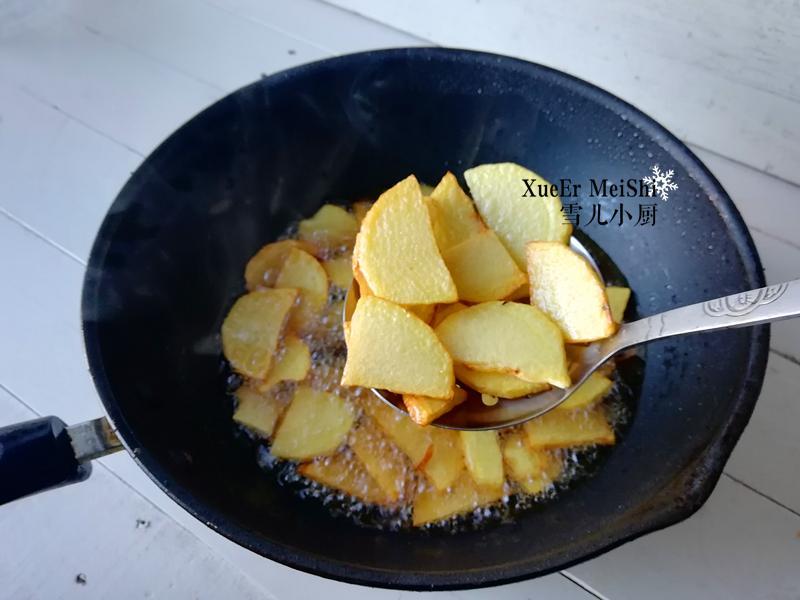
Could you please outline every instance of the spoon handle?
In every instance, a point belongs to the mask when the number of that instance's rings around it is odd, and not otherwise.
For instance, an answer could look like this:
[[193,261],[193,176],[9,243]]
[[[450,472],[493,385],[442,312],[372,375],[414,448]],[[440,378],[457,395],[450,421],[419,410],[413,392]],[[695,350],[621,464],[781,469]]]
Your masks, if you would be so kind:
[[732,295],[674,309],[626,324],[622,325],[614,339],[614,352],[628,347],[662,338],[691,333],[757,325],[800,316],[800,279],[793,281],[771,285],[758,289],[737,293]]

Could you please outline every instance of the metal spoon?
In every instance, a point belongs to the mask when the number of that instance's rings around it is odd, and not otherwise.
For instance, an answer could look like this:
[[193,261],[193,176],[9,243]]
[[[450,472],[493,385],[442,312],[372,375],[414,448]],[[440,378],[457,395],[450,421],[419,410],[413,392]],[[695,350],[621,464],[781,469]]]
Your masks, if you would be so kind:
[[[800,279],[798,279],[674,309],[622,325],[614,336],[588,345],[570,370],[574,384],[565,389],[557,389],[513,400],[500,400],[495,406],[487,406],[479,402],[465,402],[439,418],[434,424],[441,427],[465,430],[490,430],[516,425],[540,416],[561,404],[596,370],[615,355],[626,349],[660,339],[686,334],[757,325],[800,316]],[[402,400],[398,395],[382,390],[372,389],[378,397],[400,411],[406,412]],[[349,320],[357,300],[357,292],[352,286],[345,304],[345,320]],[[589,259],[588,252],[573,239],[571,246]]]

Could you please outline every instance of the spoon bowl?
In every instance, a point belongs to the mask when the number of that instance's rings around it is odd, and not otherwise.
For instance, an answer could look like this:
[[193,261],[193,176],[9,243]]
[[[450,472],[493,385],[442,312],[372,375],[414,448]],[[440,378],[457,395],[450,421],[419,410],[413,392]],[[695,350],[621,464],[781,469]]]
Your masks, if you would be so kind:
[[[616,355],[627,349],[659,339],[686,334],[756,325],[800,316],[800,279],[799,279],[674,309],[622,325],[614,336],[587,345],[571,366],[570,373],[573,383],[566,389],[553,388],[547,391],[515,399],[499,398],[497,403],[491,406],[483,403],[479,393],[469,388],[467,400],[435,420],[432,425],[449,429],[479,431],[497,429],[518,425],[547,413],[567,400],[591,374]],[[408,414],[401,395],[385,390],[370,388],[376,396],[396,410]],[[344,322],[350,321],[359,297],[358,285],[353,281],[345,299],[343,318]],[[603,275],[587,249],[580,241],[572,236],[569,247],[586,259],[603,280]]]

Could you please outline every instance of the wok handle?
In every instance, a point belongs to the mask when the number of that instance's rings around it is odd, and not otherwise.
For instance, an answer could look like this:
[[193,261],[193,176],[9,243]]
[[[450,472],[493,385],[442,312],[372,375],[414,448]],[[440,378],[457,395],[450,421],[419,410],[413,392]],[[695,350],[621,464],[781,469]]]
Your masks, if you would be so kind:
[[0,428],[0,505],[42,491],[85,480],[91,473],[91,459],[119,449],[121,445],[105,419],[100,419],[69,427],[59,418],[51,416],[36,419]]

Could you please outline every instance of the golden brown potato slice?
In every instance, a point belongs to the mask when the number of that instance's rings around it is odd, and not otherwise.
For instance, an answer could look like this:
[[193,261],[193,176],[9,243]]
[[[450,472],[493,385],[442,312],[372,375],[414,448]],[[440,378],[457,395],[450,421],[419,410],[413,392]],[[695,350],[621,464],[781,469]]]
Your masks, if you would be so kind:
[[527,274],[525,278],[525,283],[508,295],[505,299],[511,301],[519,301],[528,300],[530,296],[530,286],[527,279]]
[[344,321],[343,324],[343,334],[346,346],[349,347],[350,343],[350,330],[351,322],[349,321]]
[[430,458],[432,453],[432,443],[430,434],[428,429],[419,426],[414,423],[404,414],[388,406],[380,400],[370,396],[362,401],[363,410],[375,421],[378,426],[409,458],[414,467],[421,469]]
[[315,258],[307,252],[297,249],[293,249],[289,252],[279,273],[275,284],[276,288],[291,288],[300,290],[300,302],[296,309],[292,311],[289,324],[292,329],[302,333],[307,332],[315,328],[320,314],[327,301],[328,295],[328,279],[325,270]]
[[386,436],[381,432],[370,418],[366,416],[352,431],[349,440],[349,446],[370,475],[377,483],[390,501],[395,502],[403,498],[408,466],[403,456],[397,448],[387,440]]
[[266,439],[272,435],[276,423],[286,406],[287,402],[270,395],[264,395],[248,386],[241,386],[236,392],[237,406],[233,416],[234,421],[254,431]]
[[454,303],[438,305],[431,323],[431,326],[435,328],[448,316],[463,309],[467,308],[467,305],[459,302]]
[[352,206],[353,213],[356,219],[359,226],[360,226],[364,218],[371,207],[373,203],[369,201],[356,201]]
[[503,487],[485,488],[477,486],[468,474],[464,474],[448,489],[441,490],[434,488],[429,488],[419,493],[414,500],[412,521],[414,526],[419,526],[429,523],[443,520],[452,516],[472,512],[476,507],[488,505],[501,499],[503,495]]
[[266,392],[282,381],[302,381],[307,375],[311,366],[311,360],[310,351],[303,341],[294,335],[288,334],[284,339],[283,348],[265,380],[257,385],[259,392]]
[[260,289],[242,296],[236,301],[223,322],[221,332],[223,352],[233,369],[244,375],[259,379],[265,378],[270,369],[277,349],[279,337],[299,293],[296,289]]
[[428,207],[430,211],[435,236],[439,249],[443,253],[452,247],[487,229],[478,215],[471,200],[462,189],[453,174],[448,171],[428,197]]
[[403,400],[406,408],[411,419],[418,424],[423,426],[428,425],[440,416],[450,411],[451,409],[465,401],[467,397],[466,391],[456,386],[452,398],[448,399],[441,399],[415,395],[403,395]]
[[455,285],[436,244],[427,207],[423,201],[417,180],[411,175],[382,194],[367,214],[357,237],[354,254],[355,263],[373,294],[400,304],[429,304],[454,302],[458,299]]
[[330,281],[338,287],[345,290],[349,289],[353,278],[352,265],[352,256],[346,255],[324,261],[322,265]]
[[582,257],[566,246],[553,242],[532,242],[527,246],[528,258],[528,273],[531,286],[531,303],[549,315],[562,328],[566,342],[589,342],[608,337],[617,330],[609,308],[604,285],[590,264]]
[[343,443],[354,421],[354,410],[348,401],[336,395],[313,389],[309,386],[301,385],[295,391],[290,404],[276,432],[271,449],[272,454],[277,457],[293,460],[305,460],[320,456],[330,455]]
[[389,390],[396,393],[420,395],[446,399],[453,396],[454,380],[452,360],[431,328],[405,309],[393,303],[374,296],[361,297],[351,318],[347,358],[342,379],[342,385],[370,387]]
[[432,442],[432,451],[430,457],[424,464],[422,469],[426,477],[437,490],[446,490],[455,482],[463,471],[465,467],[464,457],[459,437],[456,431],[432,427],[427,429]]
[[414,305],[407,305],[403,307],[414,314],[424,322],[429,323],[431,322],[437,305],[433,304],[418,304]]
[[504,436],[502,449],[504,462],[507,468],[510,479],[514,481],[527,493],[536,494],[547,488],[560,474],[563,463],[559,458],[548,452],[529,448],[525,441],[525,436],[522,431],[516,430]]
[[357,499],[370,503],[381,505],[387,505],[392,503],[383,490],[369,474],[364,466],[354,457],[339,453],[333,456],[321,458],[299,466],[297,471],[303,476],[330,488],[342,491]]
[[609,392],[613,384],[611,380],[602,374],[594,371],[589,377],[568,399],[557,407],[557,410],[565,410],[584,409],[592,406],[603,399]]
[[537,383],[545,382],[563,388],[570,385],[562,335],[558,327],[543,313],[534,307],[522,304],[494,301],[476,305],[450,315],[435,329],[437,334],[454,361],[485,371],[497,371],[511,373],[526,381]]
[[248,262],[245,269],[246,288],[251,291],[259,287],[274,287],[275,281],[289,251],[294,248],[308,251],[312,251],[310,246],[298,240],[283,240],[271,243],[262,247]]
[[528,444],[531,448],[544,449],[552,449],[591,445],[613,445],[615,441],[615,436],[601,409],[597,408],[588,411],[581,410],[569,411],[554,410],[525,423],[523,427]]
[[550,385],[546,383],[533,383],[525,381],[512,374],[475,370],[460,364],[455,364],[454,369],[456,377],[459,381],[480,393],[508,399],[513,399],[542,392],[550,389]]
[[464,174],[478,211],[486,224],[497,234],[521,269],[526,269],[526,243],[533,241],[556,241],[564,244],[568,243],[572,229],[570,224],[564,222],[561,200],[557,196],[535,197],[525,197],[527,190],[524,179],[535,179],[537,183],[548,183],[534,172],[514,163],[498,163],[481,165],[468,170]]
[[372,291],[369,287],[358,265],[356,258],[354,254],[352,265],[353,278],[358,285],[359,291],[359,296],[369,296],[374,295]]
[[608,286],[606,289],[606,293],[612,317],[612,318],[616,324],[622,323],[625,311],[630,297],[631,291],[628,287]]
[[527,282],[527,277],[518,267],[508,252],[492,230],[487,229],[450,248],[443,252],[443,257],[456,285],[460,300],[475,303],[503,299]]
[[303,241],[313,246],[318,256],[326,255],[340,247],[352,245],[358,231],[358,222],[355,217],[342,207],[325,203],[310,219],[302,220],[299,224],[298,237]]
[[420,182],[420,190],[423,196],[425,197],[430,196],[433,191],[434,191],[434,187],[425,183]]
[[497,431],[459,431],[460,438],[467,468],[476,484],[480,486],[493,487],[502,487],[504,479],[503,462]]

